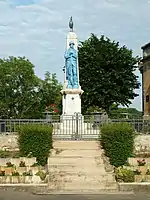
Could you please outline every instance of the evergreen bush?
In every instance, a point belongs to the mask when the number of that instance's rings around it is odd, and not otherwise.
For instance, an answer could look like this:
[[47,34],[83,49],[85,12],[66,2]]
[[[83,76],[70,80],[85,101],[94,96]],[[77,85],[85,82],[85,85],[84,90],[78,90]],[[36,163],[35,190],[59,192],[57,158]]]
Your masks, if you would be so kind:
[[134,145],[135,132],[130,124],[126,123],[113,123],[111,124],[106,124],[102,126],[101,131],[101,135],[100,140],[101,138],[101,144],[105,152],[106,156],[108,156],[110,159],[110,164],[115,166],[118,167],[124,165],[129,157],[131,157],[133,153]]
[[32,156],[36,157],[38,164],[43,166],[48,163],[47,162],[47,161],[49,154],[51,148],[52,150],[52,133],[53,129],[52,126],[48,125],[34,124],[27,124],[29,125],[24,125],[19,128],[19,132],[18,140],[19,148],[21,155],[26,156],[28,156],[31,152],[32,154]]

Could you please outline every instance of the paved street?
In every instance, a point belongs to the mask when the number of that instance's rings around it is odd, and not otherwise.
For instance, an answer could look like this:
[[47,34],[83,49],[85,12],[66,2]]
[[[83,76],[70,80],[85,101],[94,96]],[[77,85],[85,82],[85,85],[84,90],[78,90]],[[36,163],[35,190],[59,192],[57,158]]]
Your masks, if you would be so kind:
[[5,191],[1,189],[0,190],[0,200],[142,200],[146,200],[150,199],[150,193],[148,194],[143,193],[135,194],[126,194],[128,195],[123,194],[115,195],[117,194],[101,195],[34,195],[28,192],[18,191],[14,191],[11,189]]

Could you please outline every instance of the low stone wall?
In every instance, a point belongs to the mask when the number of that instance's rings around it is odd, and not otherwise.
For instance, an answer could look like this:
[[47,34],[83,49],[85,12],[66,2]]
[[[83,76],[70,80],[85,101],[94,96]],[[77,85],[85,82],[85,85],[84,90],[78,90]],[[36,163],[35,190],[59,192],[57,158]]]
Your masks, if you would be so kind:
[[[9,149],[14,149],[18,148],[17,139],[17,135],[15,134],[0,134],[0,149],[4,149],[2,150]],[[135,150],[139,152],[142,151],[146,151],[150,152],[150,135],[138,135],[135,140]]]
[[144,151],[150,152],[150,135],[138,135],[135,139],[135,151],[138,152],[146,152]]
[[21,161],[25,162],[26,166],[32,166],[35,162],[36,164],[36,158],[35,157],[31,158],[19,157],[21,158],[0,158],[0,166],[6,166],[6,163],[11,162],[13,164],[18,167]]
[[4,150],[8,150],[13,149],[11,150],[18,148],[17,139],[17,134],[11,134],[13,133],[9,134],[0,134],[0,149]]
[[130,192],[128,191],[139,192],[150,192],[150,183],[118,183],[119,187],[119,191]]
[[28,184],[34,183],[38,184],[41,183],[41,180],[39,176],[0,176],[0,184],[17,184],[21,183]]
[[[134,158],[130,157],[129,159],[128,157],[128,163],[132,166],[138,167],[136,166],[138,166],[138,162],[136,161],[141,160],[143,159],[141,158],[136,157]],[[144,159],[146,163],[146,165],[150,165],[150,158],[144,158]]]

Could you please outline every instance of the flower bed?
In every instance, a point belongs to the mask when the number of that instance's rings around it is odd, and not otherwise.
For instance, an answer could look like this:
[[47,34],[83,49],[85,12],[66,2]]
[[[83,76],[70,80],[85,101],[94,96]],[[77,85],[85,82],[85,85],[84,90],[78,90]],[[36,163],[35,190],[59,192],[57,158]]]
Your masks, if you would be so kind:
[[[29,162],[31,161],[30,158],[24,158],[24,160],[26,160],[28,164],[24,163],[26,162],[21,159],[23,158],[18,158],[20,159],[15,159],[17,165],[14,165],[16,164],[10,162],[10,161],[4,164],[4,166],[0,166],[0,184],[8,184],[19,183],[42,183],[47,181],[47,174],[45,168],[42,166],[38,166],[37,163]],[[30,164],[29,166],[29,163],[32,163],[32,165]],[[14,161],[13,159],[12,161]]]
[[115,170],[116,176],[116,180],[119,182],[150,182],[150,160],[145,158],[146,159],[140,158],[142,159],[136,158],[129,158],[127,164],[129,165],[119,167]]
[[[28,184],[26,183],[34,183],[34,181],[33,176],[0,176],[0,184],[9,184],[7,183],[11,184],[24,183]],[[38,179],[38,183],[40,183],[40,179],[38,177],[39,181]]]
[[135,182],[150,182],[150,175],[135,175]]
[[138,166],[138,162],[136,161],[140,160],[143,160],[144,159],[146,163],[146,164],[150,164],[150,158],[142,158],[140,157],[134,158],[130,157],[132,158],[128,158],[128,161],[129,165],[134,166]]
[[16,166],[20,166],[19,165],[21,161],[25,162],[27,166],[30,166],[34,164],[35,162],[36,164],[36,158],[35,157],[29,158],[23,157],[19,157],[21,158],[0,158],[0,165],[2,166],[6,166],[6,163],[10,162]]

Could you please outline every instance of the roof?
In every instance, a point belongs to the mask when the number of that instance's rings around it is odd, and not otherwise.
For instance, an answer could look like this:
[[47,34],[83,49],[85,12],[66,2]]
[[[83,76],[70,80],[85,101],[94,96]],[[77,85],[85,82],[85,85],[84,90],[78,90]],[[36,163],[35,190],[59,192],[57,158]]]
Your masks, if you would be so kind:
[[144,48],[150,47],[150,42],[141,47],[141,49],[146,49]]

